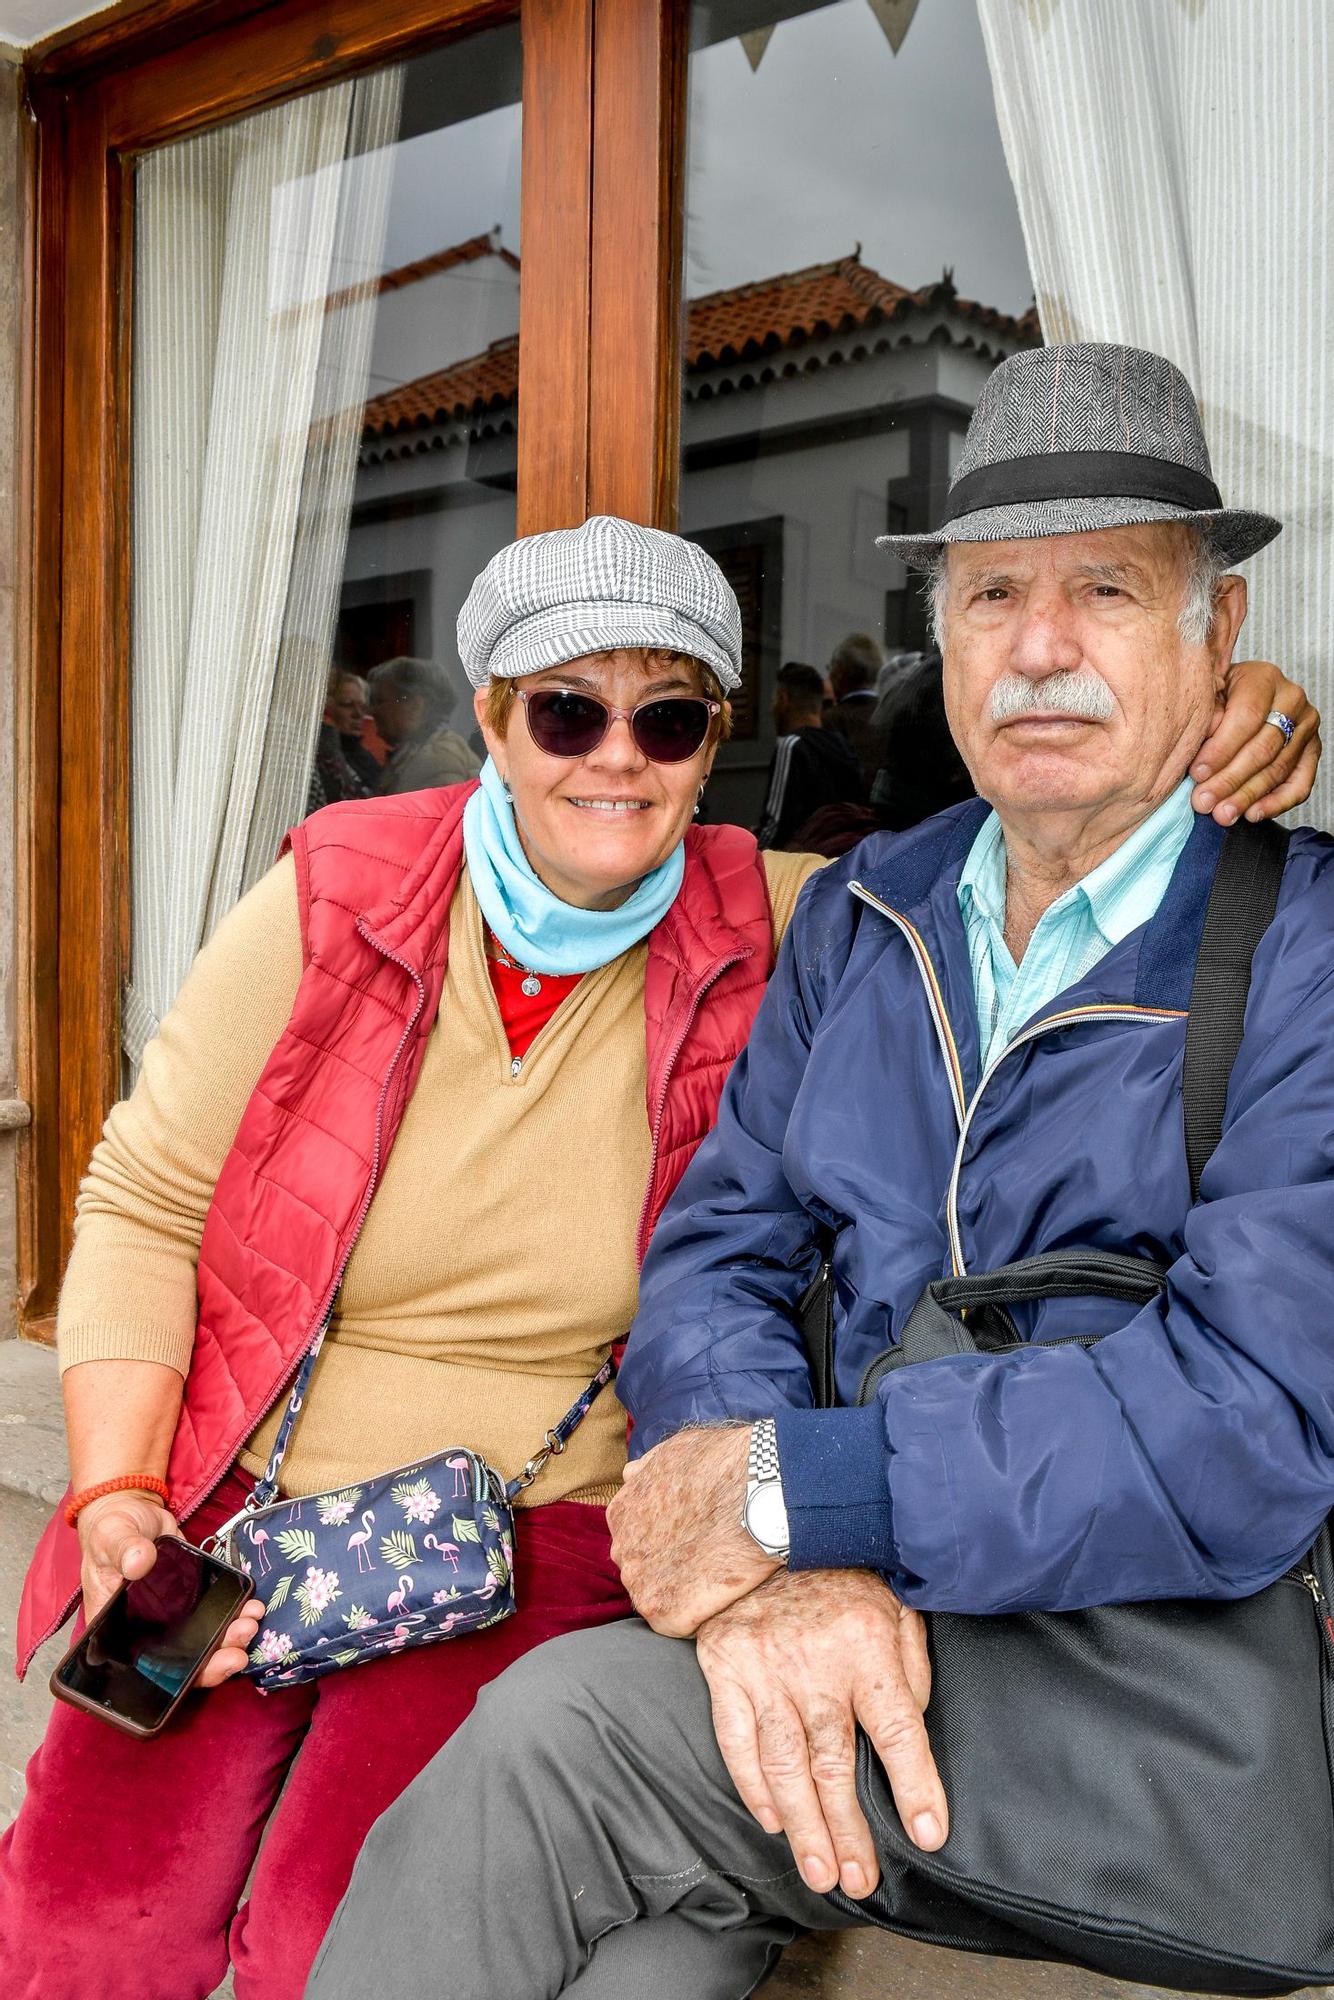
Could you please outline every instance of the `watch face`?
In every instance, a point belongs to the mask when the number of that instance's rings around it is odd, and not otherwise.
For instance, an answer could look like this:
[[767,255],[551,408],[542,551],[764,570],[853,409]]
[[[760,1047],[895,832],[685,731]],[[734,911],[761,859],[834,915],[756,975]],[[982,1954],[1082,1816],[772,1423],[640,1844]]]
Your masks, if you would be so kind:
[[789,1528],[781,1486],[778,1481],[768,1481],[756,1488],[748,1498],[745,1510],[745,1525],[756,1542],[768,1553],[786,1552],[789,1542]]

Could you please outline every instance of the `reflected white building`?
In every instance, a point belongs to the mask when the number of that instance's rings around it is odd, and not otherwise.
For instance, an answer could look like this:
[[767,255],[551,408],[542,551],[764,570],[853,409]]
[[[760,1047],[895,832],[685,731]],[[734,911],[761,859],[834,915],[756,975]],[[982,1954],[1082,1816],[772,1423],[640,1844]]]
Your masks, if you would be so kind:
[[[823,667],[837,641],[852,630],[868,630],[890,647],[922,643],[921,606],[904,570],[874,549],[876,534],[926,524],[941,505],[981,383],[1000,359],[1040,338],[1034,313],[1015,318],[958,296],[949,277],[912,292],[874,272],[854,255],[698,298],[686,310],[682,525],[722,563],[742,603],[747,680],[710,792],[712,814],[753,822],[772,742],[768,698],[777,666],[792,657]],[[377,391],[367,404],[342,595],[339,652],[352,665],[406,651],[437,658],[469,693],[453,649],[454,617],[476,571],[513,532],[518,400],[518,263],[501,245],[484,236],[383,276],[371,368]],[[486,331],[486,343],[458,356],[460,321]],[[451,328],[455,355],[429,352],[435,327]]]

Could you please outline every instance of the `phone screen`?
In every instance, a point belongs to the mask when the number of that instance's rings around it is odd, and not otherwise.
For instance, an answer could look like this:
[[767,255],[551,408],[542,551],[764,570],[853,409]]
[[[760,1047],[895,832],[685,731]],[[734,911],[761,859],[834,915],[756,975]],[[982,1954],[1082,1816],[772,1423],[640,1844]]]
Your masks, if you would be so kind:
[[173,1537],[163,1536],[156,1541],[157,1561],[145,1577],[130,1582],[106,1607],[58,1669],[55,1678],[63,1688],[145,1730],[156,1727],[176,1701],[234,1613],[250,1594],[249,1579]]

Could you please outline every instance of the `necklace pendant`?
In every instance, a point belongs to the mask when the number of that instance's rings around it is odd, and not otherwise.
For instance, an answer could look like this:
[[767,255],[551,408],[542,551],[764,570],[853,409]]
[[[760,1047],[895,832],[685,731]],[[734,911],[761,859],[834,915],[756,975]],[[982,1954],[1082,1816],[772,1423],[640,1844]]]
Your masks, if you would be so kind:
[[530,972],[522,982],[521,991],[526,997],[534,997],[540,994],[542,990],[540,978]]

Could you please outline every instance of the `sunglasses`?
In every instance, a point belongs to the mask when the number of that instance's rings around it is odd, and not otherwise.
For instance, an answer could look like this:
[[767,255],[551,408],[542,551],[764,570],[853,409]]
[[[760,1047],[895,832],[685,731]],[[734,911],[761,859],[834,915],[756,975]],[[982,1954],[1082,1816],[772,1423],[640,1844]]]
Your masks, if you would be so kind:
[[599,747],[614,720],[626,719],[636,748],[651,762],[665,764],[683,762],[697,753],[704,743],[713,718],[721,712],[721,703],[704,697],[657,697],[629,709],[612,707],[595,696],[557,687],[516,691],[523,704],[531,738],[545,754],[567,758],[584,757]]

